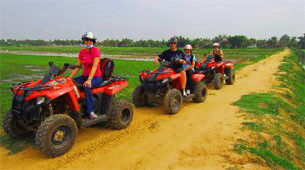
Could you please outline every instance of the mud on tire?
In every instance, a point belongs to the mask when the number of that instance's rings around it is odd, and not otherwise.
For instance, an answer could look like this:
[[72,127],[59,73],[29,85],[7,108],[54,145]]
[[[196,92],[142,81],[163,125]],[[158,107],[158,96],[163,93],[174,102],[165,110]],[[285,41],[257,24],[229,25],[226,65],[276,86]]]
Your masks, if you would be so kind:
[[197,103],[204,102],[207,96],[207,86],[203,83],[205,82],[198,82],[195,86],[195,91],[194,89],[195,98],[194,96],[193,101]]
[[6,115],[3,120],[3,128],[6,133],[7,134],[13,138],[18,139],[24,138],[29,136],[33,134],[33,132],[27,130],[19,124],[17,119],[12,113],[10,109],[6,114]]
[[128,102],[123,100],[117,100],[119,101],[115,101],[114,104],[113,109],[109,117],[109,119],[107,123],[106,124],[107,127],[118,130],[123,129],[128,127],[132,121],[133,117],[133,109],[132,105]]
[[52,115],[45,120],[38,129],[36,133],[36,145],[40,148],[41,152],[47,156],[48,157],[57,157],[64,154],[65,153],[70,150],[74,143],[76,139],[78,133],[78,129],[76,124],[74,120],[68,115],[62,114],[54,114],[56,115]]
[[133,95],[133,103],[134,103],[136,107],[142,107],[146,105],[147,103],[144,99],[144,94],[143,96],[144,90],[143,86],[139,86],[134,90]]
[[221,73],[217,73],[214,78],[213,81],[215,89],[217,89],[217,90],[222,88],[224,81],[224,77]]
[[228,78],[225,80],[227,85],[233,85],[235,81],[235,70],[232,68],[226,68],[225,71],[225,73]]
[[175,114],[179,112],[182,104],[182,95],[180,91],[176,89],[170,89],[166,94],[164,98],[164,106],[166,113],[171,114]]

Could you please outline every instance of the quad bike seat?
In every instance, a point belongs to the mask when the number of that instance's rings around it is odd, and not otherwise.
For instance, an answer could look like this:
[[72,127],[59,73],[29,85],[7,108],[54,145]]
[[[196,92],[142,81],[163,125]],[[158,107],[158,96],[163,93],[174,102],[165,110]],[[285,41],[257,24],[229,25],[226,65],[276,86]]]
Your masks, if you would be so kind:
[[217,62],[216,66],[219,67],[221,67],[222,66],[224,62]]
[[[105,58],[101,59],[100,63],[100,67],[102,74],[103,82],[98,86],[93,88],[97,88],[111,84],[111,81],[109,81],[112,76],[112,75],[114,68],[114,64],[113,60],[112,60],[108,58]],[[75,84],[80,90],[84,90],[84,88],[82,84],[75,83]]]

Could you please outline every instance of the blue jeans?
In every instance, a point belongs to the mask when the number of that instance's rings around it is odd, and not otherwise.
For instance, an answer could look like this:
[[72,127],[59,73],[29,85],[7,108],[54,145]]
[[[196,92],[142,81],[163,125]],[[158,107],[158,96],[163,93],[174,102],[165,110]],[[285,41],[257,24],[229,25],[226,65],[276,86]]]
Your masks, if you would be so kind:
[[[84,87],[84,89],[86,97],[87,113],[88,114],[94,111],[94,107],[93,98],[92,89],[95,87],[99,86],[103,81],[102,77],[94,77],[92,80],[91,84],[91,88],[87,87]],[[74,81],[75,82],[79,84],[83,84],[88,78],[88,76],[80,76],[78,77],[77,77],[73,79]]]

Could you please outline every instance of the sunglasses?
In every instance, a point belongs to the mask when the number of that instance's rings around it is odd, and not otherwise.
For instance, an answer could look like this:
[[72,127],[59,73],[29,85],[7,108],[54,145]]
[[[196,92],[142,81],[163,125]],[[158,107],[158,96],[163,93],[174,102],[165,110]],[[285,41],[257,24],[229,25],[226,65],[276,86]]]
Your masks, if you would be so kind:
[[178,44],[176,43],[169,43],[172,44]]
[[84,37],[83,41],[93,41],[91,39],[85,38]]

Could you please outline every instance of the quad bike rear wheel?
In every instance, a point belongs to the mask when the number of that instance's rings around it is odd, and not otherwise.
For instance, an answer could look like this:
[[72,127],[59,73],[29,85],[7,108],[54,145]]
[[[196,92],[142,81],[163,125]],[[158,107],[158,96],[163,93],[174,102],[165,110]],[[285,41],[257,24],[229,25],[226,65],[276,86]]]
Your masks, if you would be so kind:
[[13,138],[18,139],[24,138],[29,136],[33,134],[33,132],[31,131],[26,130],[18,121],[18,120],[12,113],[10,109],[6,114],[3,120],[3,128],[6,133],[7,134]]
[[232,68],[226,68],[225,71],[225,73],[228,78],[225,80],[227,85],[233,85],[235,81],[235,70]]
[[132,105],[128,102],[123,100],[117,100],[119,101],[115,101],[114,104],[113,109],[110,115],[110,117],[107,123],[106,122],[106,126],[110,127],[110,128],[118,130],[123,129],[128,127],[132,121],[133,117],[133,109]]
[[147,100],[146,102],[144,96],[145,91],[143,86],[139,85],[141,86],[139,86],[134,90],[133,95],[133,103],[134,103],[136,107],[142,107],[146,105],[147,104]]
[[164,101],[164,106],[166,113],[171,114],[175,114],[179,112],[182,104],[182,95],[180,91],[176,89],[171,89],[165,94]]
[[213,81],[215,89],[217,90],[222,88],[224,81],[224,77],[221,73],[217,73],[214,78]]
[[36,133],[36,145],[40,148],[41,152],[47,156],[48,157],[56,157],[60,156],[69,151],[72,147],[76,139],[78,133],[78,129],[76,124],[74,120],[68,115],[64,114],[54,114],[56,115],[52,115],[46,119],[38,129]]
[[205,82],[200,82],[196,83],[194,92],[195,96],[193,99],[193,101],[197,103],[204,102],[207,96],[207,86],[203,83]]

